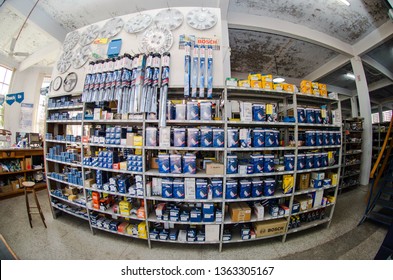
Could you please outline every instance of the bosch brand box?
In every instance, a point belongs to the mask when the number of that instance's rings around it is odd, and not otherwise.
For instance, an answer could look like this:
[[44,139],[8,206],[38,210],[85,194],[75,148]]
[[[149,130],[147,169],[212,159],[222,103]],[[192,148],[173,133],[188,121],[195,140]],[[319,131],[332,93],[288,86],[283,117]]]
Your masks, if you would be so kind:
[[273,220],[253,223],[254,230],[257,238],[261,237],[279,234],[284,233],[286,229],[287,224],[287,220],[285,219],[277,219]]

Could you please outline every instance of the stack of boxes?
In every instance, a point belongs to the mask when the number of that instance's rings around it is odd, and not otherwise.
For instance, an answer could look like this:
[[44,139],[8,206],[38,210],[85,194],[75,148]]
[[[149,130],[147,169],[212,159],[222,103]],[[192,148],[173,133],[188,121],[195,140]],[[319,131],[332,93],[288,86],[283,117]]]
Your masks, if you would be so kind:
[[127,160],[127,170],[129,171],[138,172],[142,172],[143,170],[143,157],[140,155],[128,155]]
[[50,148],[49,149],[49,153],[45,156],[49,159],[51,159],[59,161],[71,163],[74,162],[80,162],[80,154],[72,151],[64,151],[64,146],[60,145],[56,145]]
[[167,154],[159,154],[158,157],[159,173],[185,174],[196,174],[196,156],[193,154],[188,154],[184,155],[174,154],[169,155]]
[[301,91],[301,93],[307,94],[311,94],[319,96],[327,97],[328,96],[326,84],[319,83],[306,80],[302,80],[300,85]]

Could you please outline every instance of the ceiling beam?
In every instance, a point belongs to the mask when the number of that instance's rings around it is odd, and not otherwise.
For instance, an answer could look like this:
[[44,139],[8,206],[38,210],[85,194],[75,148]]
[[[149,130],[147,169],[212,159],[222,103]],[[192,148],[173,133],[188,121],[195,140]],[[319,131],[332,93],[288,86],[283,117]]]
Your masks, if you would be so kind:
[[228,16],[228,26],[232,28],[258,31],[277,34],[309,42],[330,49],[347,56],[352,57],[353,55],[353,50],[352,46],[338,39],[307,27],[287,21],[265,16],[258,16],[245,13],[233,12],[229,11]]
[[390,80],[386,78],[383,79],[368,85],[368,87],[370,95],[372,94],[370,93],[379,89],[384,88],[388,86],[393,85],[393,81]]
[[[64,41],[65,37],[68,32],[56,21],[49,15],[38,5],[31,14],[28,21],[34,24],[45,32],[50,36],[62,43]],[[10,9],[18,14],[19,14],[26,18],[31,10],[34,4],[34,2],[30,0],[13,0],[11,1],[6,1],[5,4]]]
[[349,62],[350,57],[340,54],[335,57],[305,77],[306,80],[316,81],[331,73],[340,68]]
[[353,97],[354,95],[352,91],[344,88],[338,87],[337,86],[327,85],[327,88],[328,92],[336,92],[336,93],[350,97]]
[[12,68],[18,68],[19,66],[19,62],[12,57],[10,56],[5,55],[1,53],[0,54],[0,65],[3,65]]
[[18,69],[20,71],[22,71],[36,64],[44,59],[49,56],[53,55],[53,54],[57,55],[60,51],[60,43],[55,43],[48,45],[45,47],[40,49],[22,61]]
[[363,61],[376,70],[380,72],[384,75],[389,79],[393,81],[393,72],[388,69],[375,60],[369,56],[366,55],[361,58],[362,60]]
[[388,40],[393,37],[393,22],[392,20],[388,20],[387,22],[382,25],[378,28],[374,30],[365,37],[355,44],[353,46],[354,54],[360,56],[364,54],[377,47]]

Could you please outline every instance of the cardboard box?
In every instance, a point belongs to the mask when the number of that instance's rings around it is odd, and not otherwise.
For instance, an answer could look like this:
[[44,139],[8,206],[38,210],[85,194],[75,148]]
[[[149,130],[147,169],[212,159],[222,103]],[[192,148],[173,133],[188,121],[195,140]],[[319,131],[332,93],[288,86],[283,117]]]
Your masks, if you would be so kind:
[[126,145],[129,146],[133,146],[135,133],[127,133],[126,136]]
[[249,221],[251,218],[251,209],[246,202],[237,202],[235,203],[231,203],[229,207],[229,210],[232,222],[240,222]]
[[32,168],[32,158],[30,157],[26,157],[25,160],[25,169],[27,170],[31,170]]
[[310,180],[310,173],[305,173],[303,174],[298,174],[298,178],[297,189],[300,190],[304,190],[309,188]]
[[96,183],[95,179],[93,178],[89,178],[91,179],[85,179],[84,182],[84,187],[87,188],[91,188],[94,183]]
[[18,180],[14,180],[9,183],[11,183],[10,185],[12,186],[12,190],[15,191],[19,189],[20,188],[19,183],[19,181]]
[[295,197],[295,200],[300,203],[300,211],[304,211],[312,208],[313,202],[313,198],[307,195],[300,195]]
[[323,172],[313,172],[312,171],[311,176],[312,179],[321,180],[325,179],[325,173]]
[[78,194],[78,188],[69,186],[70,187],[66,187],[64,190],[65,193],[70,195],[74,195]]
[[159,165],[158,167],[158,157],[152,157],[150,160],[150,168],[153,169],[158,169]]
[[0,186],[0,191],[1,193],[5,193],[13,191],[13,189],[12,185],[5,185],[1,187]]
[[206,175],[223,175],[224,173],[224,164],[220,163],[215,163],[211,162],[206,164]]
[[253,224],[256,237],[261,237],[273,235],[283,233],[285,232],[287,224],[287,220],[285,219],[276,219],[274,220],[267,221],[261,222],[257,222]]

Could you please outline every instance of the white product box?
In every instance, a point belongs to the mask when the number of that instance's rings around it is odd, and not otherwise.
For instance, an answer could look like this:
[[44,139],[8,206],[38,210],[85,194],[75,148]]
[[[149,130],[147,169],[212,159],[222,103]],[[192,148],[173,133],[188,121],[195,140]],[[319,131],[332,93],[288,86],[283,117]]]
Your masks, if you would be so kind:
[[264,217],[264,206],[259,203],[255,203],[253,209],[254,207],[254,212],[256,215],[258,220],[262,220]]
[[170,147],[171,131],[171,127],[170,126],[166,127],[160,128],[159,135],[159,146],[162,147]]
[[152,179],[152,195],[155,196],[162,196],[162,178],[154,177]]
[[220,225],[205,225],[205,240],[208,241],[219,241]]
[[244,122],[252,121],[252,103],[248,102],[241,102],[240,104],[241,116],[240,114],[241,120],[242,121],[246,121]]
[[185,199],[195,199],[196,195],[196,179],[194,178],[186,178],[184,179],[185,193]]
[[312,179],[321,180],[325,179],[325,173],[321,172],[313,172],[312,171],[311,176]]
[[313,206],[314,207],[318,207],[322,205],[322,201],[324,193],[324,191],[322,190],[317,190],[315,193],[314,197]]

